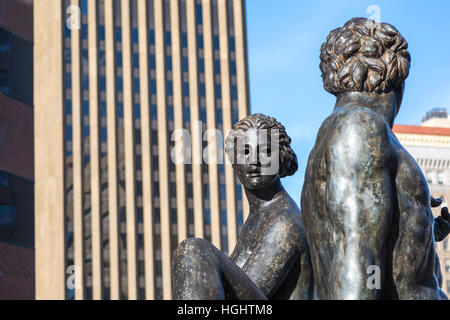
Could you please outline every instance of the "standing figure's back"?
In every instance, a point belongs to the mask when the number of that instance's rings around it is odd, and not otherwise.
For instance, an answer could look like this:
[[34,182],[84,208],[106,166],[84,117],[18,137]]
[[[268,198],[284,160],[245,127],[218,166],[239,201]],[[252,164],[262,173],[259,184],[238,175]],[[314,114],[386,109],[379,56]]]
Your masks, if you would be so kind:
[[[439,287],[437,276],[439,268],[435,247],[434,231],[434,220],[429,206],[430,198],[426,181],[418,165],[397,140],[391,130],[402,100],[404,81],[408,76],[410,60],[406,41],[393,26],[361,18],[356,18],[347,22],[344,27],[333,30],[321,48],[321,69],[325,89],[337,97],[335,108],[320,128],[315,145],[310,155],[306,172],[301,204],[311,255],[315,277],[315,290],[318,299],[438,299],[446,297]],[[371,272],[380,270],[380,287],[375,288],[366,284]]]

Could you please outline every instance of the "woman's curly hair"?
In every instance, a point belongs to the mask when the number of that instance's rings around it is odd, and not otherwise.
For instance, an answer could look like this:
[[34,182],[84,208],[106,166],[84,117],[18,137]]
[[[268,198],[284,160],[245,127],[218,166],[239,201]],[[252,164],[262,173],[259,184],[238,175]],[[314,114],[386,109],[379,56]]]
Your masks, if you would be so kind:
[[292,175],[298,170],[298,164],[296,155],[291,146],[291,139],[287,134],[284,126],[274,118],[258,113],[250,115],[236,123],[227,137],[225,143],[225,151],[228,155],[233,163],[234,159],[232,158],[236,151],[236,146],[239,136],[242,136],[249,128],[260,129],[264,129],[269,130],[274,129],[279,131],[279,147],[280,163],[279,174],[281,178]]
[[386,23],[375,23],[375,21],[363,18],[352,18],[343,27],[331,31],[326,42],[322,44],[320,57],[321,61],[320,66],[324,87],[329,92],[337,96],[340,92],[352,91],[382,93],[400,89],[409,72],[411,58],[407,49],[408,43],[394,26]]

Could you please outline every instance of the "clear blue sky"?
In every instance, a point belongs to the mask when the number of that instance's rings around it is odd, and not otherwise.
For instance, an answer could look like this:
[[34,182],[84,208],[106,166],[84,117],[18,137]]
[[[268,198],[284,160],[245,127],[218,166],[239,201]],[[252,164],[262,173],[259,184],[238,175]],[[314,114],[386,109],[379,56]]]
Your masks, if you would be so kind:
[[274,117],[284,124],[293,141],[293,146],[299,161],[299,170],[294,176],[283,179],[283,184],[294,199],[299,203],[308,155],[314,144],[317,132],[323,120],[331,113],[336,98],[323,89],[319,67],[319,52],[321,44],[332,29],[340,27],[352,17],[370,17],[374,12],[367,13],[368,6],[375,5],[379,7],[381,22],[386,22],[394,25],[408,41],[412,59],[410,73],[406,83],[405,95],[396,123],[401,124],[420,124],[421,117],[429,110],[436,107],[443,107],[450,111],[450,1],[445,0],[435,1],[404,0],[386,1],[315,1],[293,0],[246,0],[251,108],[252,113],[260,112]]

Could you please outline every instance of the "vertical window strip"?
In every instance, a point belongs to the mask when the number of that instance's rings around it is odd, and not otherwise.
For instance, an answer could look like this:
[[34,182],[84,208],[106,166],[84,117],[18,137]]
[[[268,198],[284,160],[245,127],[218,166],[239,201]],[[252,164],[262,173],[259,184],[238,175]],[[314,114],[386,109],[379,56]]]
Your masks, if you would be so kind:
[[202,140],[201,133],[202,129],[200,119],[200,96],[199,76],[200,70],[198,66],[198,53],[197,34],[198,24],[196,16],[196,1],[186,1],[186,15],[188,43],[188,52],[189,70],[188,77],[189,81],[190,99],[191,134],[192,138],[192,173],[193,195],[194,225],[195,237],[204,238],[204,206],[203,187],[202,164],[201,144]]
[[108,205],[109,201],[108,196],[108,173],[107,132],[106,93],[106,78],[105,29],[105,0],[99,0],[98,5],[98,53],[99,87],[99,126],[100,130],[99,134],[100,170],[100,211],[102,235],[101,238],[103,285],[103,299],[111,299],[110,290],[111,286],[110,269],[110,251],[109,214]]
[[161,248],[163,295],[164,299],[171,299],[171,283],[170,278],[171,274],[170,229],[170,203],[169,192],[168,151],[167,122],[167,96],[165,52],[164,7],[164,0],[157,0],[154,7],[155,35],[156,73],[157,90],[156,94],[158,110],[157,117],[159,128],[158,143],[159,165],[160,204],[161,238]]
[[145,287],[145,299],[154,299],[154,259],[153,236],[154,231],[153,222],[153,201],[151,147],[151,119],[149,83],[149,48],[148,50],[149,39],[148,20],[149,18],[147,0],[138,0],[137,4],[139,63],[140,64],[139,71],[139,89],[144,88],[139,92],[140,102],[140,108],[141,146],[140,151],[142,162],[141,168],[142,176],[141,182],[142,186],[143,242],[144,260],[143,264]]
[[142,143],[141,139],[142,123],[140,97],[140,81],[139,70],[140,66],[139,61],[139,50],[138,17],[138,7],[137,0],[131,0],[131,28],[132,66],[133,97],[134,119],[135,158],[136,194],[136,238],[137,260],[137,298],[141,300],[145,299],[145,277],[144,254],[144,228],[143,224],[144,220],[143,213],[143,202],[142,161]]
[[128,299],[133,300],[137,299],[137,274],[136,257],[137,253],[136,248],[136,198],[135,167],[134,115],[132,61],[132,33],[131,10],[131,2],[128,0],[121,0],[121,7],[122,34],[123,80],[123,109],[124,131],[125,179],[126,217],[126,230],[128,282]]
[[[218,0],[218,14],[220,55],[221,69],[221,92],[224,129],[224,131],[228,130],[232,128],[232,108],[230,72],[229,66],[230,58],[228,32],[229,34],[227,2],[224,0]],[[226,162],[225,168],[226,190],[227,213],[228,245],[229,251],[232,251],[237,241],[237,230],[236,197],[235,181],[236,179],[233,168],[229,162]]]
[[[72,99],[72,162],[73,173],[72,177],[73,195],[73,200],[72,204],[74,233],[73,232],[74,250],[74,264],[82,278],[81,285],[79,288],[75,288],[75,299],[85,299],[86,295],[86,274],[85,267],[86,245],[84,221],[84,204],[83,193],[85,188],[83,184],[83,123],[82,96],[82,76],[81,41],[82,30],[71,29],[71,71],[72,85],[71,89]],[[77,0],[72,0],[70,4],[79,8],[81,3]]]
[[89,107],[89,79],[88,32],[87,15],[88,13],[87,0],[81,0],[81,87],[82,123],[82,136],[81,134],[82,154],[83,204],[84,244],[85,246],[85,260],[84,264],[86,286],[85,291],[85,299],[92,300],[92,255],[91,202],[91,183],[90,160],[90,140]]
[[[181,61],[183,88],[182,86],[183,93],[184,127],[190,132],[191,127],[190,106],[189,70],[188,51],[188,43],[186,11],[186,0],[182,0],[178,3],[180,4],[181,44],[181,53],[182,57]],[[195,237],[194,217],[193,202],[192,163],[190,163],[185,165],[186,173],[186,183],[187,229],[187,237]]]
[[[168,148],[168,154],[170,155],[175,145],[171,138],[174,128],[174,95],[173,72],[172,49],[171,13],[170,0],[164,0],[163,5],[163,9],[165,40],[165,72],[166,86],[167,108],[167,126]],[[177,192],[176,185],[176,169],[174,163],[169,156],[168,161],[169,185],[169,199],[170,221],[170,249],[171,255],[176,248],[178,244],[177,211],[176,196]]]
[[149,81],[150,103],[150,119],[151,131],[150,146],[152,167],[151,170],[152,183],[153,223],[153,241],[154,263],[154,272],[153,276],[154,280],[154,298],[158,300],[162,300],[162,272],[161,249],[161,236],[160,213],[159,170],[158,137],[158,128],[159,129],[157,117],[156,78],[155,36],[154,13],[154,0],[147,0],[147,8],[148,14],[147,16],[149,44],[148,50],[149,56],[149,61],[150,77]]
[[[206,129],[206,104],[205,71],[204,48],[203,17],[202,0],[195,0],[196,27],[197,45],[197,61],[199,89],[199,121],[201,121],[202,149],[204,151],[207,146],[207,141],[204,141],[203,134]],[[210,199],[208,175],[208,164],[205,163],[202,157],[201,172],[201,177],[203,193],[204,238],[211,242],[211,224]]]
[[93,299],[100,300],[103,298],[103,276],[102,239],[101,209],[100,184],[100,144],[99,95],[98,83],[99,77],[99,67],[98,54],[99,50],[98,27],[98,2],[88,2],[88,56],[89,62],[88,66],[89,82],[89,104],[90,150],[89,148],[90,156],[91,194],[91,224],[92,246],[92,275]]
[[[232,124],[238,123],[239,119],[238,96],[237,90],[236,67],[236,55],[235,32],[234,33],[235,27],[233,1],[226,1],[227,5],[228,32],[229,62],[230,85],[231,91]],[[243,214],[242,193],[242,186],[237,176],[235,176],[236,188],[236,206],[237,222],[238,234],[243,226],[244,220]]]
[[[64,115],[64,128],[65,132],[64,137],[64,152],[65,150],[64,158],[65,170],[64,174],[65,198],[65,207],[66,241],[66,266],[71,266],[75,265],[74,256],[74,232],[73,209],[73,154],[72,150],[73,146],[72,139],[72,72],[71,59],[71,32],[65,23],[62,27],[64,28],[64,58],[63,62],[64,74]],[[66,299],[71,300],[75,299],[75,289],[66,287]],[[67,9],[70,5],[70,0],[63,0],[63,10],[62,14],[65,15]]]
[[120,268],[121,268],[119,223],[118,168],[117,158],[118,154],[117,149],[117,112],[116,103],[117,99],[116,94],[116,75],[117,71],[116,64],[116,51],[115,40],[116,27],[115,14],[116,10],[114,1],[108,1],[104,3],[105,7],[104,13],[105,17],[105,72],[109,75],[106,79],[106,99],[107,115],[106,119],[107,123],[107,167],[108,183],[108,207],[109,241],[108,245],[109,249],[110,269],[109,267],[110,279],[110,298],[116,300],[121,298],[121,279]]
[[[203,26],[203,42],[204,40],[203,50],[205,69],[204,79],[205,85],[206,121],[206,125],[208,132],[204,137],[207,145],[208,155],[211,159],[217,159],[221,153],[220,144],[215,133],[216,133],[217,124],[216,120],[215,89],[214,80],[215,76],[214,71],[214,60],[212,16],[212,12],[211,1],[202,2]],[[209,207],[210,227],[211,241],[219,250],[221,247],[220,216],[220,204],[218,170],[218,166],[217,161],[208,161],[207,167],[208,171],[207,187],[209,190]]]
[[[182,138],[178,132],[184,128],[183,124],[185,115],[183,108],[183,79],[182,60],[181,56],[182,52],[182,44],[180,22],[180,8],[179,1],[170,1],[170,23],[171,33],[172,71],[173,93],[173,111],[174,115],[173,124],[174,130],[177,130],[177,135],[172,138],[177,139],[172,144],[182,148],[176,151],[177,156],[184,157],[184,145],[180,146],[183,142]],[[174,205],[176,209],[177,218],[176,225],[178,238],[176,244],[187,238],[187,228],[186,224],[187,216],[186,187],[186,179],[185,172],[186,166],[182,160],[181,164],[177,161],[173,178],[176,191],[175,195],[176,199],[173,199]]]
[[123,90],[122,35],[122,15],[121,0],[114,0],[115,18],[115,31],[116,83],[116,95],[117,125],[117,159],[118,181],[118,198],[119,244],[119,255],[120,267],[119,265],[120,275],[121,299],[128,299],[128,265],[127,252],[126,213],[125,160],[124,135],[124,115]]
[[[214,71],[214,83],[216,98],[215,96],[216,120],[216,125],[219,130],[225,134],[223,123],[223,115],[221,93],[221,80],[220,57],[219,27],[218,22],[218,7],[217,0],[212,0],[211,3],[212,33],[213,49]],[[228,249],[227,222],[226,200],[225,171],[224,162],[218,165],[219,191],[220,214],[221,236],[221,248],[224,253],[228,254]],[[223,150],[223,141],[220,141],[221,145],[217,146]],[[223,157],[228,157],[225,153]]]

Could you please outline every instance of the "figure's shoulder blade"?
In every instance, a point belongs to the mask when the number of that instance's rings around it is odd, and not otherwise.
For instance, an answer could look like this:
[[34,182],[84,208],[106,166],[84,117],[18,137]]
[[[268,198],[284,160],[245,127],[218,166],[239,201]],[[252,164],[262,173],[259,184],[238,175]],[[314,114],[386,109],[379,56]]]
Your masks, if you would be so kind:
[[370,170],[370,168],[376,168],[385,167],[390,161],[392,154],[392,147],[389,139],[388,126],[380,114],[370,109],[361,107],[341,111],[337,114],[333,123],[332,132],[329,137],[328,148],[328,160],[332,162],[337,161],[342,161],[350,166],[354,166],[363,170]]

